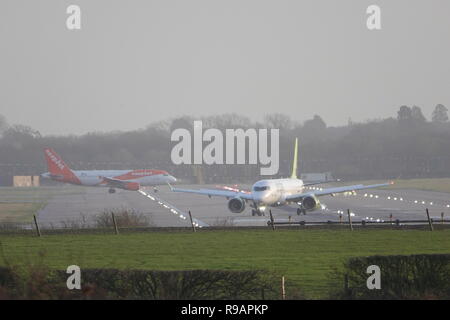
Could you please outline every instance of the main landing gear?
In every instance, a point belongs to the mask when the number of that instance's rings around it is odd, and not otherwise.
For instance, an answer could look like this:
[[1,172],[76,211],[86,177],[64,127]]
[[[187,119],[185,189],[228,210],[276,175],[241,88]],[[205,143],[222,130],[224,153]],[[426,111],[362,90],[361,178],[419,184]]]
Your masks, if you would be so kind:
[[258,209],[252,209],[252,216],[265,216],[265,212]]
[[111,194],[113,194],[117,191],[113,188],[111,188],[107,191]]
[[306,210],[303,208],[297,208],[297,215],[302,215],[300,214],[306,215]]
[[157,193],[158,191],[158,190],[155,186],[153,189],[154,193]]
[[252,216],[265,216],[265,210],[258,207],[256,203],[254,203],[251,205],[252,209]]

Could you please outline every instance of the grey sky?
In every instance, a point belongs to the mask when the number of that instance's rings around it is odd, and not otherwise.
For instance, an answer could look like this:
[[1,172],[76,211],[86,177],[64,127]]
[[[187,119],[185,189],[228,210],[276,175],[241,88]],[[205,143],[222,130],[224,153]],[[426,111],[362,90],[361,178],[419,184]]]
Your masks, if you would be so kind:
[[[329,125],[345,124],[350,116],[355,121],[393,116],[401,104],[421,106],[427,118],[437,102],[450,106],[450,0],[421,1],[403,0],[292,1],[280,0],[166,0],[152,1],[98,0],[92,1],[66,0],[1,0],[0,5],[0,114],[5,115],[9,122],[29,125],[46,134],[84,133],[90,131],[127,130],[144,127],[151,122],[183,114],[198,116],[234,112],[259,119],[266,113],[279,112],[290,114],[294,120],[305,120],[319,113]],[[375,3],[382,8],[382,31],[369,31],[366,27],[366,7]],[[69,4],[78,4],[82,11],[82,31],[66,30],[66,9]]]

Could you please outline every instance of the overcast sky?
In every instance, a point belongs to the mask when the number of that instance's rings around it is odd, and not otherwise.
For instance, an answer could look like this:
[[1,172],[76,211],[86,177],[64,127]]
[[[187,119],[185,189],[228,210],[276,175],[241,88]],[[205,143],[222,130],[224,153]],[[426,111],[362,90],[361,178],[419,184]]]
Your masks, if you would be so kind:
[[[309,0],[177,0],[140,1],[110,0],[81,1],[77,0],[1,0],[0,6],[0,111],[10,122],[29,125],[45,134],[79,134],[92,131],[129,130],[143,127],[152,122],[184,114],[200,116],[234,112],[261,120],[266,113],[281,112],[291,115],[293,119],[302,121],[319,113],[329,125],[346,124],[350,116],[354,121],[394,116],[401,104],[421,106],[428,119],[436,103],[441,103],[450,108],[450,1],[376,0]],[[80,5],[82,12],[82,30],[70,31],[66,28],[66,7],[71,4]],[[371,3],[381,6],[382,31],[369,31],[366,26],[366,9]]]

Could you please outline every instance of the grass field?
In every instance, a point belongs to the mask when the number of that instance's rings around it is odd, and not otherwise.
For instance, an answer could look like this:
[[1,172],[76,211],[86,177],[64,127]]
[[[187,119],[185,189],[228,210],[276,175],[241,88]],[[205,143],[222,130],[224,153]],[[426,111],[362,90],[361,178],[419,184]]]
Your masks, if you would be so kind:
[[40,187],[0,187],[0,201],[15,201],[19,202],[25,200],[45,200],[53,196],[59,195],[80,194],[85,193],[85,189],[82,187],[71,186],[53,187],[55,186],[48,187],[42,186]]
[[51,197],[61,195],[77,194],[84,193],[85,189],[81,188],[65,186],[61,188],[49,187],[0,187],[0,223],[27,223],[32,221],[32,216],[45,206],[47,202]]
[[[429,179],[397,179],[393,180],[394,184],[390,186],[382,188],[383,189],[393,190],[398,189],[410,189],[419,190],[432,191],[445,192],[450,193],[450,178],[431,178]],[[369,184],[384,183],[390,180],[371,180],[361,181],[345,182],[341,182],[335,185],[350,184]]]
[[329,276],[333,269],[340,267],[345,259],[358,256],[430,253],[450,253],[450,230],[429,231],[415,230],[376,230],[370,229],[351,232],[346,230],[275,230],[205,231],[195,233],[185,232],[156,232],[113,235],[102,234],[96,235],[50,235],[39,238],[28,236],[0,236],[3,254],[0,258],[0,264],[5,264],[5,258],[10,264],[23,265],[34,261],[39,252],[45,252],[45,263],[52,268],[65,269],[69,265],[75,264],[83,268],[106,268],[171,270],[204,269],[243,270],[264,269],[286,276],[288,295],[291,284],[300,287],[308,298],[325,298],[330,285]]
[[44,203],[35,203],[31,202],[25,203],[16,203],[0,203],[0,223],[7,223],[11,222],[18,223],[28,223],[32,222],[33,215],[45,205]]

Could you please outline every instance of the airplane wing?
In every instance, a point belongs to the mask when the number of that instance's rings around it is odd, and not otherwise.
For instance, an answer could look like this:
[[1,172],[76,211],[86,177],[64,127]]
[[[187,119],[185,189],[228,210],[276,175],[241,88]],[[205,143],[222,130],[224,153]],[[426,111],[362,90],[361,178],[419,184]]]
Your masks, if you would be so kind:
[[307,186],[312,186],[322,184],[330,183],[334,182],[338,182],[341,180],[337,179],[335,180],[331,180],[320,182],[309,183],[305,183],[302,185]]
[[220,190],[225,190],[237,192],[247,193],[251,193],[251,191],[245,190],[243,189],[239,189],[237,185],[233,185],[235,186],[215,186]]
[[106,177],[103,176],[101,177],[103,180],[108,186],[120,188],[124,188],[128,182],[129,181],[123,181],[123,180]]
[[249,200],[253,200],[252,195],[251,193],[238,192],[234,191],[225,190],[205,189],[191,189],[175,188],[171,186],[170,185],[171,190],[175,192],[179,192],[190,193],[205,195],[212,196],[217,196],[230,198],[239,197],[243,199]]
[[306,196],[314,195],[315,196],[323,196],[338,193],[349,192],[359,190],[375,188],[387,186],[391,185],[393,183],[382,183],[384,184],[364,185],[361,184],[357,185],[347,186],[327,188],[320,190],[314,190],[314,191],[291,195],[286,198],[287,201],[297,202],[302,200]]
[[101,176],[101,177],[106,184],[111,185],[122,185],[123,183],[123,181],[121,180],[107,177]]

